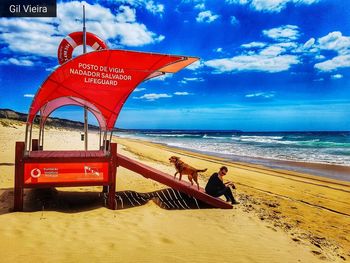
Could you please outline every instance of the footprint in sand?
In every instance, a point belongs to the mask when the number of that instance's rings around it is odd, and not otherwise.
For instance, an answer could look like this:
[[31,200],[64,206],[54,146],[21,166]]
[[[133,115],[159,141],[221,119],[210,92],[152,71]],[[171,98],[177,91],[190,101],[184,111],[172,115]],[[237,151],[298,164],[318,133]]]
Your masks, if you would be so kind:
[[175,243],[171,240],[165,237],[161,237],[160,240],[162,243],[168,244],[172,244]]
[[315,255],[320,255],[323,253],[319,251],[312,250],[311,252]]
[[278,231],[274,228],[270,226],[265,226],[268,228],[276,232]]

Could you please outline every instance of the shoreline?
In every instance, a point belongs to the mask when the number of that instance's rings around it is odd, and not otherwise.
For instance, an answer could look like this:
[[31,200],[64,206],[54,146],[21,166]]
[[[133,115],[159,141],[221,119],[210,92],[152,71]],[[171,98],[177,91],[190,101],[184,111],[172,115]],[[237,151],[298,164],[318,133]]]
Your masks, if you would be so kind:
[[204,151],[176,146],[165,144],[167,143],[155,142],[149,140],[145,140],[141,138],[125,137],[119,137],[117,134],[112,136],[118,138],[125,140],[134,140],[151,143],[165,147],[172,148],[195,153],[221,158],[229,162],[238,162],[247,165],[260,165],[272,169],[278,169],[301,173],[305,173],[311,175],[342,181],[346,182],[350,182],[350,166],[335,164],[320,163],[289,160],[282,160],[269,158],[253,157],[234,155],[223,154],[219,154],[214,152]]
[[[288,170],[296,172],[304,173],[327,178],[343,181],[350,182],[350,166],[335,164],[322,163],[291,160],[287,160],[267,158],[256,157],[238,156],[229,156],[221,155],[217,154],[218,157],[222,157],[230,161],[236,161],[248,164],[262,165],[272,169],[277,169]],[[209,152],[202,152],[205,154],[212,155],[216,155],[215,153]]]

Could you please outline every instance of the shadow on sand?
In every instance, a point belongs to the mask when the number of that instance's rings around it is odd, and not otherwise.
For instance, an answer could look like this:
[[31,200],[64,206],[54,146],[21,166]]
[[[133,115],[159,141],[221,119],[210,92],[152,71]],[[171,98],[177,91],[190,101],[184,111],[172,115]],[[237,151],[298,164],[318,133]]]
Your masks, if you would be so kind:
[[[106,206],[107,194],[99,192],[91,192],[63,191],[52,188],[47,188],[43,189],[25,189],[24,198],[24,212],[51,211],[56,211],[64,213],[77,213],[96,209],[101,207]],[[170,188],[169,188],[147,193],[140,193],[133,191],[122,191],[116,192],[115,202],[117,210],[141,206],[150,201],[153,201],[162,208],[170,210],[196,209],[211,208],[209,205],[188,195]],[[13,188],[9,188],[5,189],[0,189],[0,215],[1,215],[13,212],[13,199],[14,197]]]

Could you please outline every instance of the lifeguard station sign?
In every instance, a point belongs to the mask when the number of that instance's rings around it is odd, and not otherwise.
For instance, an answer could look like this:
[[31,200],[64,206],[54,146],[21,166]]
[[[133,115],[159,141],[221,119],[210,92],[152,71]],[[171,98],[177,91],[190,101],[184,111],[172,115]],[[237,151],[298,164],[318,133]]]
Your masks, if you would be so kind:
[[[167,73],[174,73],[199,59],[198,58],[181,56],[129,51],[123,50],[111,50],[107,49],[84,54],[68,61],[54,71],[43,84],[34,99],[29,112],[28,121],[31,124],[35,116],[47,103],[63,97],[74,97],[88,102],[93,105],[98,109],[105,120],[107,130],[112,130],[116,121],[120,111],[126,100],[133,90],[144,80]],[[63,100],[56,100],[58,103]],[[55,105],[58,107],[63,105]]]
[[77,68],[70,68],[70,74],[74,75],[83,76],[84,83],[90,83],[100,85],[108,85],[117,86],[120,80],[125,81],[132,81],[132,74],[127,74],[123,68],[119,68],[92,64],[79,63]]
[[66,163],[26,163],[24,166],[24,182],[26,185],[35,184],[54,183],[58,182],[63,183],[86,182],[108,182],[108,162],[82,162],[70,163],[64,162]]

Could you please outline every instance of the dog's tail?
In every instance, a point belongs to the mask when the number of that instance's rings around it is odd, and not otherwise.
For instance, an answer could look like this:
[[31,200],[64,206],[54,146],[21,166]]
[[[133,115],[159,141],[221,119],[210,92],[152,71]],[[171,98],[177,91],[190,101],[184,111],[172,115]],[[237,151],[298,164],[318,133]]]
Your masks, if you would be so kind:
[[202,170],[197,170],[197,172],[203,172],[207,171],[207,168]]

